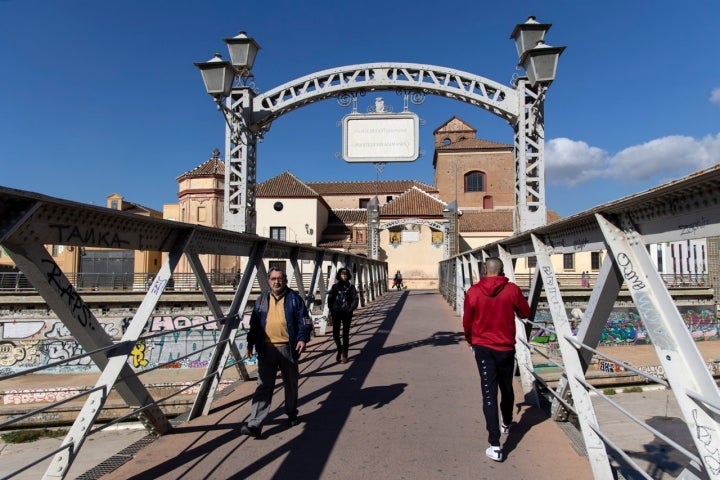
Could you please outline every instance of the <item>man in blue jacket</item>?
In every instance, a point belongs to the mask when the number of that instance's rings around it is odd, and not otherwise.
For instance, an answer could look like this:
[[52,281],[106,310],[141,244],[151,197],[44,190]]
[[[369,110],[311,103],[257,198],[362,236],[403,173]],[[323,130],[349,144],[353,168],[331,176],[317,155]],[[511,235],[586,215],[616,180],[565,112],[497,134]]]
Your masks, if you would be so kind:
[[257,353],[257,369],[258,377],[256,390],[253,396],[250,419],[241,429],[241,433],[256,438],[261,436],[262,426],[268,415],[275,385],[277,371],[279,368],[283,379],[285,398],[285,409],[290,427],[298,424],[298,393],[299,373],[298,362],[300,354],[304,351],[311,335],[305,321],[309,316],[307,309],[300,295],[287,287],[287,277],[285,272],[273,266],[268,273],[270,289],[262,293],[255,302],[250,320],[250,327],[247,337],[247,357],[251,356],[254,349]]

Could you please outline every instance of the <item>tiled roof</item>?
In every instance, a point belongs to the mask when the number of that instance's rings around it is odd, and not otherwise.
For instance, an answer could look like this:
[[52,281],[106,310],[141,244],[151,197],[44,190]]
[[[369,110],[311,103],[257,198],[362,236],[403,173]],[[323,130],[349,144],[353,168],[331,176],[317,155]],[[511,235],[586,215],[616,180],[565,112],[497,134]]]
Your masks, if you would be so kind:
[[439,133],[444,133],[471,132],[475,134],[477,130],[469,124],[463,120],[456,116],[454,116],[434,130],[433,134],[436,135]]
[[320,242],[316,245],[321,248],[343,248],[345,244],[348,244],[347,240],[330,240],[332,241]]
[[367,209],[353,208],[355,209],[334,209],[333,212],[337,220],[345,224],[355,224],[359,223],[363,224],[367,222]]
[[464,211],[459,218],[459,228],[461,232],[513,232],[513,210],[489,210],[487,211]]
[[320,195],[313,189],[293,175],[287,171],[257,185],[256,197],[260,198],[262,197],[269,198],[316,198]]
[[121,207],[123,211],[130,210],[139,210],[147,212],[152,215],[154,215],[162,217],[162,212],[156,210],[136,203],[125,201],[127,200],[122,200],[122,204]]
[[547,220],[548,225],[549,224],[561,219],[562,218],[557,212],[548,210],[546,216]]
[[211,158],[202,164],[193,169],[182,174],[175,180],[179,181],[186,178],[214,176],[224,176],[225,168],[224,162],[219,157],[220,153],[219,150],[215,149]]
[[512,145],[475,138],[468,138],[446,145],[437,145],[437,151],[458,150],[504,150],[513,149]]
[[350,232],[349,226],[357,224],[367,224],[367,209],[355,209],[335,209],[330,211],[328,217],[328,224],[323,233],[328,235],[337,234],[346,234]]
[[[464,211],[460,218],[460,232],[486,231],[502,231],[513,232],[513,210],[493,210],[491,211]],[[551,223],[561,218],[555,211],[547,211],[547,222]]]
[[430,216],[437,215],[442,216],[443,209],[447,206],[447,204],[414,186],[398,197],[386,204],[380,207],[380,216]]
[[371,181],[337,182],[306,182],[306,184],[320,195],[351,195],[364,194],[369,195],[382,194],[399,193],[407,190],[412,187],[416,187],[424,191],[436,193],[437,191],[436,187],[425,183],[413,180],[392,180],[379,182]]

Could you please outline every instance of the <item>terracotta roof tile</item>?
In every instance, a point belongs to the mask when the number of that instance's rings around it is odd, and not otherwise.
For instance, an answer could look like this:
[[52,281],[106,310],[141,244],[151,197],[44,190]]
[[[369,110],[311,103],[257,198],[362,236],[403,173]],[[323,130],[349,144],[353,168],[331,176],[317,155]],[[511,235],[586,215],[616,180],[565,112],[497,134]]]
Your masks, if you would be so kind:
[[425,183],[413,180],[392,180],[379,182],[371,181],[309,182],[305,183],[320,195],[343,195],[364,194],[375,195],[376,193],[381,194],[399,193],[405,191],[412,187],[416,187],[424,191],[435,193],[438,191],[436,187]]
[[513,232],[513,210],[489,210],[487,211],[464,211],[459,220],[459,228],[461,232]]
[[256,197],[260,198],[316,198],[320,196],[316,191],[287,171],[257,185]]
[[213,153],[213,157],[193,169],[182,174],[175,180],[179,181],[187,178],[202,177],[209,177],[213,176],[224,177],[225,171],[225,166],[223,161],[219,157],[219,151],[216,149]]
[[367,221],[367,209],[353,208],[355,209],[334,209],[333,212],[337,220],[345,224],[359,224],[357,223],[365,224]]
[[468,138],[446,145],[437,145],[437,151],[460,150],[504,150],[513,149],[512,145],[475,138]]
[[442,216],[443,209],[447,206],[447,204],[414,186],[403,194],[384,205],[380,207],[380,216],[431,216],[435,215]]

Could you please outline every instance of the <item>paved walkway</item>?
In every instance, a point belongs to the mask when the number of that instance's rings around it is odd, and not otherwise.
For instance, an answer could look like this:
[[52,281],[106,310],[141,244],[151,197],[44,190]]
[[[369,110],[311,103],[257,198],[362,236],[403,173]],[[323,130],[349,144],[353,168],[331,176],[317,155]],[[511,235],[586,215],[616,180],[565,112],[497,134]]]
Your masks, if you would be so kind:
[[[352,327],[350,364],[336,364],[331,336],[314,338],[301,364],[301,424],[287,430],[282,409],[282,394],[275,396],[274,409],[259,441],[238,434],[241,423],[247,420],[255,381],[240,384],[230,393],[217,399],[211,414],[177,427],[172,433],[153,441],[143,430],[104,430],[89,437],[67,477],[85,479],[280,479],[356,479],[377,478],[418,480],[444,478],[469,479],[495,478],[581,480],[593,478],[587,459],[577,447],[580,434],[549,419],[544,411],[526,403],[516,380],[516,425],[505,443],[506,461],[497,463],[485,458],[486,432],[481,410],[479,379],[472,355],[463,338],[460,319],[436,291],[393,291],[357,314]],[[657,479],[675,478],[685,462],[673,455],[666,455],[660,442],[596,397],[593,401],[601,426]],[[670,391],[661,390],[615,395],[614,399],[634,412],[641,411],[645,420],[693,450],[692,442]],[[601,351],[639,366],[659,363],[651,346],[600,347]],[[0,444],[0,478],[26,462],[28,445]],[[720,358],[720,342],[699,342],[698,347],[707,362]],[[168,370],[152,381],[185,381],[202,373]],[[69,386],[95,383],[85,375],[55,375],[52,380]],[[21,480],[41,478],[46,466],[39,465],[14,478]],[[32,445],[34,451],[51,450],[60,439],[43,439]],[[233,370],[228,370],[228,379],[238,377]]]
[[350,363],[337,365],[330,336],[315,339],[301,366],[301,424],[287,430],[281,406],[282,395],[276,395],[273,412],[260,440],[239,435],[239,427],[248,417],[254,382],[247,382],[217,402],[210,415],[183,425],[141,450],[132,460],[102,479],[296,479],[436,479],[440,478],[489,479],[496,478],[574,480],[590,479],[591,473],[587,460],[575,450],[567,435],[539,409],[526,403],[517,387],[517,422],[504,447],[507,458],[502,464],[485,458],[486,434],[481,408],[479,379],[471,352],[464,342],[460,320],[436,292],[430,291],[391,292],[356,316],[352,330]]

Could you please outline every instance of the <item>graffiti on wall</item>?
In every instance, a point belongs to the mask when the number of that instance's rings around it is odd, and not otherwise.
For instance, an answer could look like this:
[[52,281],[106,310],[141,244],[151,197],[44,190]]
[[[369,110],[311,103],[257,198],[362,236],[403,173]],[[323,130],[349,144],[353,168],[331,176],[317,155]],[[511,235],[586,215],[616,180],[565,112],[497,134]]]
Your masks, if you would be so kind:
[[[601,334],[599,345],[607,346],[651,344],[647,329],[636,308],[630,307],[615,308],[611,313]],[[715,315],[713,306],[679,306],[678,310],[689,332],[695,341],[718,340],[718,320]],[[536,343],[548,343],[556,341],[552,320],[549,310],[539,310],[536,314],[531,340]],[[583,311],[578,308],[572,308],[567,313],[573,335],[576,335],[583,320]]]
[[[82,356],[84,350],[63,323],[57,320],[23,319],[0,321],[0,370],[4,375],[36,367],[58,364],[47,369],[47,373],[59,373],[80,372],[97,369],[89,356]],[[131,351],[128,362],[137,370],[159,367],[164,368],[207,368],[219,336],[218,322],[210,315],[187,316],[158,315],[150,318],[143,333],[153,334],[138,341]],[[100,324],[106,333],[115,340],[120,340],[132,317],[120,317],[101,320]],[[245,352],[245,335],[241,332],[236,341],[239,351]],[[256,358],[243,360],[247,365],[256,363]],[[245,320],[240,327],[247,326]],[[162,331],[165,335],[156,335]]]

